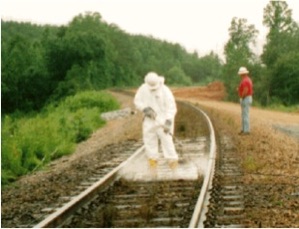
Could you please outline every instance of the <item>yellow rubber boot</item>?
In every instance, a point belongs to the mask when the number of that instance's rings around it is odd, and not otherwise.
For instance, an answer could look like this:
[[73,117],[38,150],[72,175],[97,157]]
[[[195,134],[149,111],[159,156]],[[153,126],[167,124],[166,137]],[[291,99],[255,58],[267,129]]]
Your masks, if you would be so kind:
[[151,169],[156,169],[157,167],[157,160],[153,159],[149,159],[149,164]]
[[170,161],[169,163],[169,167],[174,170],[175,169],[178,167],[178,161],[176,160],[174,161]]

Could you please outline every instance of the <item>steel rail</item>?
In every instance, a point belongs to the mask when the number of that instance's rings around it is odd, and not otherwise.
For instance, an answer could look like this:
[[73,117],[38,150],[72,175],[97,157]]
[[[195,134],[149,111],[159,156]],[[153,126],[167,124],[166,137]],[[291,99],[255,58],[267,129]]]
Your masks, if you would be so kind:
[[197,107],[189,103],[188,103],[190,106],[202,113],[208,123],[209,128],[210,132],[210,147],[208,163],[206,172],[201,190],[191,219],[189,224],[189,228],[198,228],[198,227],[202,228],[203,226],[203,222],[205,219],[205,207],[207,204],[209,198],[209,194],[208,191],[212,185],[212,180],[215,167],[216,153],[216,143],[215,132],[211,121],[207,114],[204,111]]
[[125,161],[115,168],[101,179],[92,185],[84,191],[77,196],[76,196],[69,202],[64,205],[56,211],[51,214],[41,222],[34,226],[34,228],[51,228],[60,227],[66,219],[70,216],[81,207],[88,201],[91,200],[97,194],[99,187],[104,187],[112,181],[117,178],[118,173],[125,165],[139,156],[144,152],[144,146],[142,146],[130,157]]
[[[106,187],[114,180],[118,179],[118,172],[130,162],[135,159],[139,156],[144,152],[144,146],[142,146],[130,157],[98,181],[90,186],[84,191],[78,195],[72,198],[71,201],[65,204],[60,208],[59,208],[38,224],[33,227],[36,228],[48,228],[61,227],[66,220],[75,212],[81,207],[96,196],[100,188]],[[205,112],[199,108],[190,103],[183,101],[176,101],[182,103],[201,113],[207,121],[208,127],[210,131],[210,142],[208,163],[202,187],[193,212],[192,217],[189,224],[189,228],[202,227],[204,219],[205,221],[206,205],[209,197],[209,193],[208,191],[211,186],[213,173],[214,171],[216,155],[216,143],[215,134],[211,120]]]
[[[212,123],[208,115],[201,109],[195,106],[189,102],[187,102],[183,100],[176,99],[176,102],[182,103],[189,106],[198,111],[204,116],[208,124],[208,125],[210,132],[210,147],[208,163],[205,176],[201,190],[191,219],[189,224],[189,228],[194,228],[198,227],[202,228],[203,227],[203,223],[206,218],[207,206],[209,204],[209,200],[210,196],[208,191],[212,186],[213,175],[215,170],[216,154],[216,140],[214,128]],[[131,96],[135,94],[133,92],[123,91],[122,89],[121,93],[126,93]]]

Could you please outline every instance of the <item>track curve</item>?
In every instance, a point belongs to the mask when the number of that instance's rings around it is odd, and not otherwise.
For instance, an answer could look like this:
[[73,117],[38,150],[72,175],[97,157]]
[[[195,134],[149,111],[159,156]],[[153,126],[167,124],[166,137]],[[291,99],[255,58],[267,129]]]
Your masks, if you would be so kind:
[[[126,167],[132,167],[132,161],[136,160],[144,155],[144,147],[140,148],[128,159],[123,162],[102,178],[88,187],[82,192],[51,214],[34,227],[137,227],[159,227],[163,226],[188,227],[195,227],[204,215],[204,204],[210,184],[213,170],[216,149],[215,136],[211,122],[206,114],[198,108],[190,104],[183,102],[178,102],[180,109],[176,125],[177,138],[175,140],[177,147],[181,147],[181,156],[183,159],[178,168],[175,172],[166,167],[162,159],[158,168],[158,175],[161,175],[160,179],[150,179],[145,181],[139,180],[129,180],[122,177],[120,171]],[[197,159],[205,160],[204,171],[196,165]],[[191,160],[193,164],[188,164],[187,160]],[[147,176],[147,174],[141,174],[139,177]],[[182,173],[188,176],[182,177]],[[190,119],[194,121],[191,124]],[[193,176],[197,173],[196,177]]]

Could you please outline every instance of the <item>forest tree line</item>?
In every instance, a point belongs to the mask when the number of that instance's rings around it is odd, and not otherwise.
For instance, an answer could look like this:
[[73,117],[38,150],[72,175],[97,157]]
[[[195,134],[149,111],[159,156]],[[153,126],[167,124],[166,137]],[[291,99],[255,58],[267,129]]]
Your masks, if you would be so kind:
[[136,87],[142,83],[144,75],[149,71],[155,71],[167,77],[167,83],[171,85],[190,85],[195,82],[205,83],[210,82],[220,77],[221,69],[221,63],[219,57],[212,52],[206,56],[199,58],[197,53],[190,54],[180,45],[140,35],[130,35],[123,31],[115,25],[109,25],[102,19],[100,13],[88,13],[76,16],[67,26],[39,26],[28,23],[6,22],[2,21],[2,112],[12,112],[16,110],[27,111],[40,109],[47,103],[55,102],[67,96],[76,94],[78,92],[88,90],[99,90],[114,87]]
[[172,43],[147,36],[128,34],[116,25],[106,23],[98,12],[81,14],[75,17],[69,24],[64,26],[40,25],[7,21],[1,21],[1,81],[2,113],[9,113],[20,111],[26,112],[40,109],[46,104],[52,103],[81,91],[92,90],[99,90],[114,87],[135,87],[141,84],[146,73],[153,70],[164,76],[168,85],[183,85],[204,84],[217,80],[224,82],[227,90],[228,100],[237,101],[235,89],[240,79],[236,74],[240,66],[247,66],[254,81],[255,91],[255,100],[262,105],[268,105],[272,103],[282,103],[286,105],[298,104],[299,96],[299,33],[298,24],[292,18],[292,14],[286,2],[280,1],[272,1],[265,7],[263,22],[269,30],[266,43],[261,56],[256,56],[252,50],[258,31],[243,18],[233,18],[228,30],[230,37],[224,47],[225,61],[221,61],[220,57],[213,52],[200,58],[196,52],[190,54],[181,45]]

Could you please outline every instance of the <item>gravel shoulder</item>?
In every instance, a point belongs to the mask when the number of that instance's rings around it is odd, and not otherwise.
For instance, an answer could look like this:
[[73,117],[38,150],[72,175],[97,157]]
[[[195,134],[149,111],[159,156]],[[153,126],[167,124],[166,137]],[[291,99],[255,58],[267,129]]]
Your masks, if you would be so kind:
[[298,132],[299,114],[279,112],[275,111],[264,110],[252,107],[250,111],[251,125],[251,135],[247,136],[239,136],[238,133],[241,128],[241,112],[239,104],[194,98],[189,97],[188,100],[197,105],[205,109],[212,118],[214,124],[220,137],[225,135],[229,135],[234,139],[234,143],[242,160],[242,165],[244,173],[244,183],[246,188],[245,201],[245,210],[248,221],[244,222],[250,227],[299,227],[299,143]]

